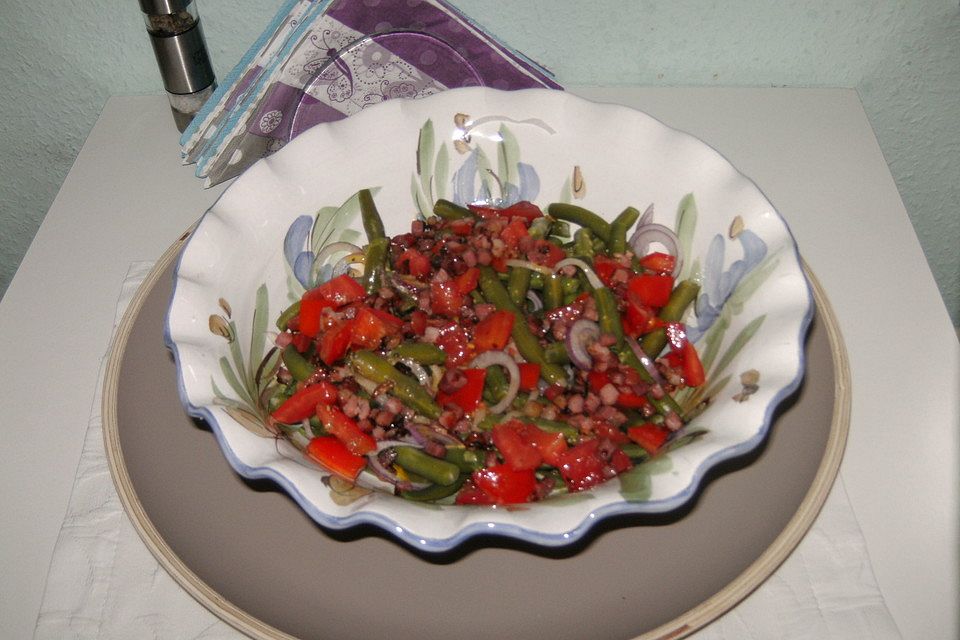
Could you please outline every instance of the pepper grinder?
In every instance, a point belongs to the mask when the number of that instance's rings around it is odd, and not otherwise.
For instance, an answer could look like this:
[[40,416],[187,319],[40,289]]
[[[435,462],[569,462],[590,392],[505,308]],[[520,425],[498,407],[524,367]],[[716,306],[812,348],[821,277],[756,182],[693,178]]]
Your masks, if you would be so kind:
[[140,0],[140,5],[177,127],[182,133],[216,88],[215,77],[208,54],[199,17],[194,0]]

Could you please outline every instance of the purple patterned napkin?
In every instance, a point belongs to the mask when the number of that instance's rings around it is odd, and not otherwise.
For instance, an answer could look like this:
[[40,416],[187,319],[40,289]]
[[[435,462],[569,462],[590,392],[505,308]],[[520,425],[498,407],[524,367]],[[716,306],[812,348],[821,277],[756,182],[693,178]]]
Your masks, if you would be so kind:
[[[338,120],[387,99],[424,97],[451,88],[477,85],[507,90],[530,88],[561,88],[544,69],[499,42],[443,0],[332,0],[307,17],[269,72],[262,73],[257,87],[247,91],[247,100],[234,106],[226,122],[200,153],[197,173],[208,187],[240,174],[248,165],[272,153],[306,129],[316,124]],[[198,155],[185,149],[185,157]]]

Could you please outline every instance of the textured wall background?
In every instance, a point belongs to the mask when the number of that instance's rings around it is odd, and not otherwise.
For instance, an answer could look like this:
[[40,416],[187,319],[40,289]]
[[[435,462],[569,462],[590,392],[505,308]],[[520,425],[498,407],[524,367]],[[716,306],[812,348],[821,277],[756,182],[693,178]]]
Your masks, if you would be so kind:
[[[955,324],[960,325],[960,73],[960,8],[955,0],[811,0],[804,2],[675,0],[453,0],[458,7],[506,41],[552,69],[563,84],[638,84],[658,86],[842,86],[857,87]],[[161,85],[136,0],[32,1],[0,0],[0,138],[3,150],[0,177],[0,291],[4,291],[108,95],[159,92]],[[225,76],[281,4],[281,0],[199,0],[210,52],[220,78]]]

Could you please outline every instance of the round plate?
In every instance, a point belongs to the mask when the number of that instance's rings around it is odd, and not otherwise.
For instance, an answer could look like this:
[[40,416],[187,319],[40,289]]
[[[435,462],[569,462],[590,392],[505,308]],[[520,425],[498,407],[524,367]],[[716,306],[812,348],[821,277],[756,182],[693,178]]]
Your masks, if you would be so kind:
[[448,554],[419,554],[374,526],[335,532],[318,527],[287,495],[267,482],[250,482],[233,473],[206,425],[188,419],[179,402],[172,360],[163,343],[163,316],[171,291],[171,264],[180,247],[180,242],[166,253],[141,287],[119,327],[106,376],[103,410],[105,443],[111,471],[123,504],[144,542],[169,573],[198,601],[239,630],[255,638],[450,638],[522,637],[579,638],[679,638],[711,622],[760,585],[792,551],[814,520],[835,478],[846,440],[850,406],[848,365],[841,337],[825,295],[811,277],[818,313],[805,347],[808,374],[802,387],[782,406],[765,444],[748,456],[717,467],[699,495],[679,512],[606,519],[573,546],[549,549],[495,537],[473,539]]

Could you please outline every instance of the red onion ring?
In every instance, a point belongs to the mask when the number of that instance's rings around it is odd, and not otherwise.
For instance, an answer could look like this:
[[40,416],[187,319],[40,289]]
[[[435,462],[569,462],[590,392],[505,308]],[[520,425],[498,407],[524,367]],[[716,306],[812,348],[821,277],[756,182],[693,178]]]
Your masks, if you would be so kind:
[[643,350],[634,338],[625,335],[624,339],[633,352],[656,383],[663,385],[667,383],[657,370],[654,362]]
[[519,391],[520,373],[517,364],[509,355],[502,351],[486,351],[472,360],[470,364],[471,368],[479,368],[484,369],[495,365],[502,366],[508,373],[509,382],[506,394],[498,403],[489,408],[490,413],[502,413],[511,406]]
[[570,326],[565,339],[565,343],[571,363],[581,370],[590,371],[593,366],[593,360],[586,348],[598,339],[601,332],[598,324],[590,320],[580,318]]
[[635,255],[641,258],[647,255],[650,245],[655,242],[664,246],[668,252],[675,257],[675,263],[672,275],[675,279],[681,271],[683,260],[680,249],[680,242],[676,234],[669,228],[657,223],[650,223],[636,228],[629,240],[629,244]]

